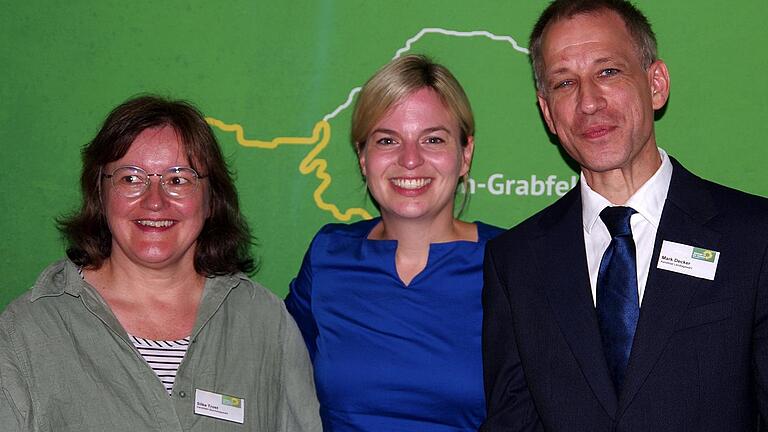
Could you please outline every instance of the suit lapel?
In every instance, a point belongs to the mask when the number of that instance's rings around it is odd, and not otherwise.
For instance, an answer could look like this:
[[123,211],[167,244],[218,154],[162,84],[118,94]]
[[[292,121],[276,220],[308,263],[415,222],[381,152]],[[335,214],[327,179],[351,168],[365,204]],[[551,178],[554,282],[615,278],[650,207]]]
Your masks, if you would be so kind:
[[676,326],[693,295],[699,287],[709,285],[711,281],[680,274],[656,268],[663,240],[667,240],[685,244],[719,250],[720,235],[707,228],[704,224],[715,215],[717,211],[707,191],[703,188],[704,182],[686,170],[672,158],[674,168],[669,190],[657,233],[637,329],[623,388],[620,397],[620,413],[628,406],[657,362]]
[[549,303],[563,335],[593,392],[611,418],[615,417],[617,400],[605,359],[590,287],[584,244],[580,190],[577,186],[551,208],[548,216],[542,219],[540,237],[533,243],[535,258],[535,262],[539,264]]

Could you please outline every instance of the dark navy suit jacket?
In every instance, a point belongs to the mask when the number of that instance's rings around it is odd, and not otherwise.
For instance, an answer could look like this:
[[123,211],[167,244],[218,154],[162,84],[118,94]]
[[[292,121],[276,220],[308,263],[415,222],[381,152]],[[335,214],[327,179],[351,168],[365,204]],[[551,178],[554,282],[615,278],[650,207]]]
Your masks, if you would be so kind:
[[[616,394],[606,366],[589,282],[583,234],[580,190],[578,186],[552,205],[489,243],[485,257],[483,344],[484,372],[488,417],[480,431],[579,431],[710,432],[768,430],[768,291],[768,199],[736,191],[696,177],[673,159],[673,173],[656,238],[640,315],[623,388]],[[721,252],[714,281],[656,268],[663,239]]]

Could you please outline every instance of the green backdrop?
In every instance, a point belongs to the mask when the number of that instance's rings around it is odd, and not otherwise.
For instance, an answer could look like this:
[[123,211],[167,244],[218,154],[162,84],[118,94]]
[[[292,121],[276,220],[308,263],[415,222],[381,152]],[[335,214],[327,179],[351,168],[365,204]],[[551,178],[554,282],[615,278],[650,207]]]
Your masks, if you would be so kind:
[[[402,1],[308,1],[274,2],[247,0],[211,1],[3,1],[0,19],[0,58],[2,66],[0,89],[0,143],[2,147],[0,243],[0,308],[29,287],[46,264],[63,256],[63,245],[54,226],[54,218],[75,208],[78,202],[79,150],[95,133],[109,110],[132,95],[149,92],[193,101],[207,115],[234,170],[245,213],[258,239],[262,269],[254,278],[283,296],[313,234],[325,223],[357,219],[375,211],[365,193],[348,139],[351,101],[357,88],[381,65],[402,52],[426,53],[449,67],[464,85],[474,106],[478,129],[470,203],[464,217],[509,227],[555,200],[571,183],[576,173],[548,138],[537,109],[525,47],[531,27],[546,1]],[[636,3],[649,15],[658,36],[661,54],[671,68],[672,97],[657,127],[658,144],[700,175],[755,194],[768,195],[763,166],[766,160],[768,72],[768,27],[764,25],[768,1],[748,0],[728,4],[712,0],[641,0]]]

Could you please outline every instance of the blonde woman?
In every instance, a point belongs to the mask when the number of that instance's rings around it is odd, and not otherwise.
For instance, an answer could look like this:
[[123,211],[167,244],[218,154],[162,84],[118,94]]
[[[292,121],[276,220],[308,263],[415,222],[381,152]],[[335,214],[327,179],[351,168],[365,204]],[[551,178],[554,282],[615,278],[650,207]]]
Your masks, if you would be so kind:
[[481,349],[481,300],[483,255],[486,241],[500,233],[499,229],[479,222],[467,223],[454,217],[454,205],[457,186],[469,171],[474,149],[474,120],[469,102],[459,83],[446,68],[420,56],[411,55],[392,61],[373,76],[362,89],[353,114],[352,139],[369,192],[380,210],[381,217],[348,225],[336,224],[325,226],[314,238],[286,302],[303,334],[313,361],[324,431],[475,431],[484,418]]

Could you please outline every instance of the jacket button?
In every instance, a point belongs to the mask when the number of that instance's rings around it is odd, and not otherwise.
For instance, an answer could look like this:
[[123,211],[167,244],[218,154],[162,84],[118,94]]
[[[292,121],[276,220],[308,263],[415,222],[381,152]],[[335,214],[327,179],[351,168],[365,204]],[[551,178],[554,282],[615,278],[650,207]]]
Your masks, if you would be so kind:
[[181,398],[185,398],[186,396],[186,392],[184,391],[180,391],[179,390],[178,395]]

